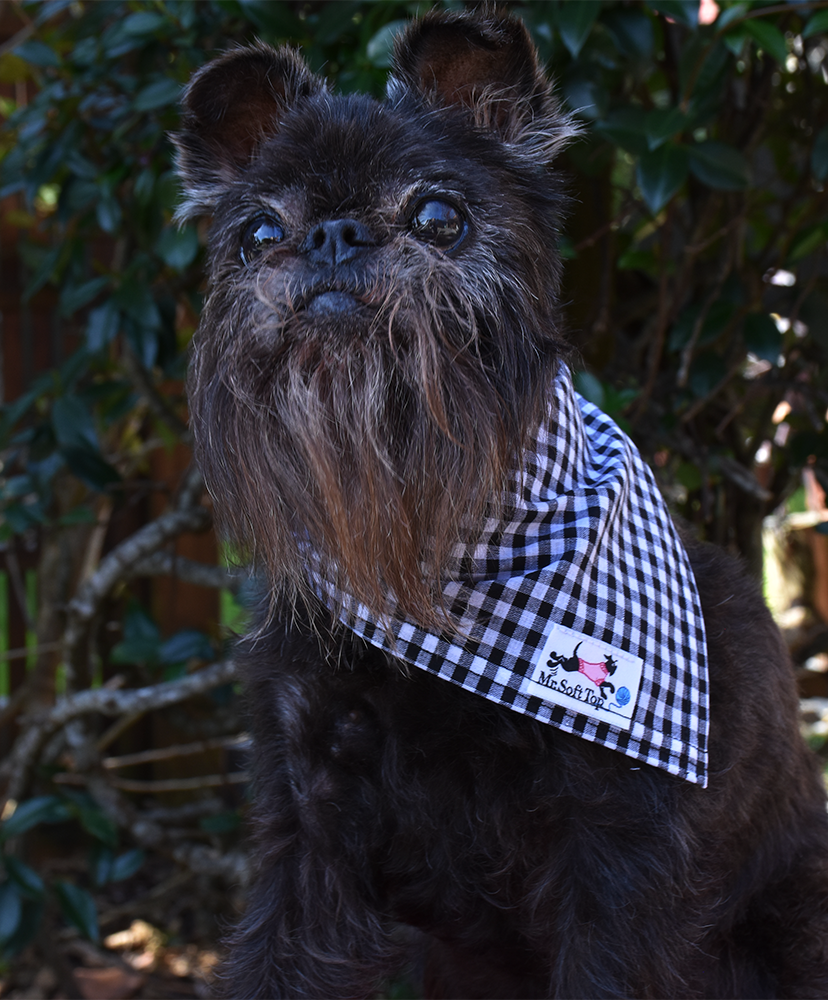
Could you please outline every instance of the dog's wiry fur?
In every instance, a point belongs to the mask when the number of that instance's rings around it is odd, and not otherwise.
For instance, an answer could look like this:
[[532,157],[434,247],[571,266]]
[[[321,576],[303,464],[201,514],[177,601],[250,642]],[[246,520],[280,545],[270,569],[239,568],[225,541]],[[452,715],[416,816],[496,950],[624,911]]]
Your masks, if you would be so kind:
[[[233,50],[198,73],[188,89],[178,146],[187,199],[180,214],[212,213],[211,288],[195,345],[190,391],[198,454],[226,532],[255,557],[269,586],[259,626],[242,648],[256,733],[256,822],[258,868],[248,909],[233,939],[220,990],[242,997],[363,997],[412,960],[430,997],[822,997],[828,995],[828,831],[824,795],[816,768],[797,732],[797,704],[788,657],[758,593],[729,560],[687,539],[708,629],[712,704],[709,786],[699,787],[489,702],[419,670],[407,670],[357,640],[312,598],[307,561],[382,617],[392,606],[421,624],[449,628],[439,591],[452,572],[451,550],[498,501],[549,401],[545,396],[564,349],[559,333],[557,236],[562,199],[551,161],[574,127],[557,105],[522,24],[500,15],[431,14],[410,26],[397,45],[387,101],[333,95],[294,52],[257,47]],[[410,221],[429,198],[458,208],[468,227],[458,244],[437,246]],[[261,216],[279,224],[280,237],[239,256],[246,229]]]
[[[470,69],[478,71],[480,93],[440,77],[458,103],[446,105],[416,44],[401,47],[391,100],[384,107],[365,97],[335,97],[289,53],[233,51],[192,82],[180,144],[182,168],[196,206],[214,211],[213,284],[194,361],[193,419],[205,472],[236,540],[254,546],[275,585],[305,586],[307,556],[301,544],[308,534],[330,577],[375,608],[384,604],[389,590],[421,622],[434,617],[438,582],[461,524],[500,492],[520,456],[525,435],[539,421],[551,372],[559,353],[556,295],[560,267],[555,248],[560,194],[543,174],[549,155],[571,133],[535,63],[505,47],[515,64],[499,67],[496,55],[468,44]],[[462,256],[439,255],[407,234],[403,217],[423,196],[434,193],[474,206],[473,231]],[[239,266],[239,230],[270,205],[291,225],[291,236],[251,270]],[[318,224],[334,219],[354,220],[361,252],[329,266],[296,245],[319,237]],[[303,307],[319,290],[350,291],[361,305],[350,314],[310,315]],[[238,169],[259,129],[267,134],[247,169]],[[464,37],[460,28],[432,43],[438,54]],[[493,127],[472,129],[467,101]],[[523,41],[521,26],[506,21],[497,32]],[[407,81],[426,74],[428,100]],[[424,24],[420,49],[428,51],[429,35]]]

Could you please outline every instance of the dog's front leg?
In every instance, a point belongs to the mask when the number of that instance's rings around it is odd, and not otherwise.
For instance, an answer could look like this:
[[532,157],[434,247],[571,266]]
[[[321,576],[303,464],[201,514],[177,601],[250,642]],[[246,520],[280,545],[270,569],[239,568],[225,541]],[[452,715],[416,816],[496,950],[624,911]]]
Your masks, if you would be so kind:
[[387,840],[378,780],[384,730],[365,696],[365,682],[357,670],[333,670],[320,654],[316,640],[304,630],[278,625],[238,653],[247,673],[249,702],[255,734],[253,816],[258,862],[244,917],[229,942],[230,957],[221,970],[217,993],[228,998],[354,998],[374,995],[383,979],[403,964],[392,921],[385,918],[382,895],[377,886],[377,861]]
[[266,859],[256,874],[245,917],[230,942],[230,958],[221,970],[216,994],[230,998],[359,998],[375,995],[384,968],[390,973],[400,964],[393,959],[400,954],[390,937],[388,924],[366,904],[356,880],[340,865],[299,845],[295,839],[285,839],[276,858]]

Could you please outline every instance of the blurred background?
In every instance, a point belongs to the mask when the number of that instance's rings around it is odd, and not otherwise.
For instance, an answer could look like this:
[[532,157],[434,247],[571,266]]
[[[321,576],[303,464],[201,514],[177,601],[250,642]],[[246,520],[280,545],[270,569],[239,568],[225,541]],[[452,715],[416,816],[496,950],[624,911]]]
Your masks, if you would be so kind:
[[[183,377],[204,291],[204,226],[176,227],[171,220],[179,195],[168,134],[176,129],[180,89],[199,65],[236,42],[291,43],[341,90],[383,94],[393,38],[406,19],[432,5],[413,2],[282,2],[258,0],[6,0],[0,4],[0,843],[0,997],[201,997],[220,950],[221,929],[243,905],[249,869],[244,840],[248,743],[231,639],[244,626],[247,577],[212,534],[210,506],[190,459]],[[572,197],[561,237],[566,318],[578,356],[577,387],[629,431],[656,473],[670,506],[702,535],[741,556],[759,580],[790,644],[803,694],[803,725],[813,746],[828,760],[828,430],[828,58],[828,3],[536,0],[506,5],[525,20],[565,102],[584,122],[584,135],[559,161]],[[397,982],[387,996],[411,995]]]

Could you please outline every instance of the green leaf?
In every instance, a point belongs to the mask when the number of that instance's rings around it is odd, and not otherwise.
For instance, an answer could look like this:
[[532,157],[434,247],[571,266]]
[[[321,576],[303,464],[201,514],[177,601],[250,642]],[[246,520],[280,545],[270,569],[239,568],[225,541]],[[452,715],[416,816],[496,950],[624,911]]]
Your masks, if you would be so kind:
[[32,516],[28,508],[19,503],[6,506],[2,513],[3,520],[11,529],[14,534],[22,535],[37,523],[36,518]]
[[677,107],[666,109],[655,109],[646,114],[645,127],[649,151],[656,149],[661,145],[681,132],[685,128],[687,121],[686,115]]
[[145,35],[153,35],[161,28],[168,24],[167,19],[161,14],[149,11],[139,11],[126,17],[122,25],[123,31],[127,34],[138,36]]
[[568,0],[557,8],[557,28],[566,47],[573,58],[577,58],[601,9],[601,4],[590,0]]
[[22,497],[31,492],[34,488],[34,482],[31,476],[22,474],[21,475],[10,477],[5,483],[2,492],[3,498],[17,498]]
[[640,270],[655,276],[658,270],[658,262],[656,257],[652,250],[644,250],[639,248],[635,248],[627,251],[618,258],[617,267],[621,270]]
[[95,942],[99,940],[97,909],[93,898],[87,891],[70,883],[62,881],[57,881],[54,887],[65,919],[88,939]]
[[23,395],[12,403],[2,408],[2,421],[0,421],[0,439],[5,438],[11,430],[33,405],[39,397],[40,393],[37,389],[33,389]]
[[[301,37],[303,33],[303,24],[296,16],[287,3],[273,0],[240,0],[239,4],[242,14],[258,28],[265,31],[282,40]],[[191,4],[186,2],[185,6],[189,8]]]
[[140,172],[135,180],[133,188],[133,194],[138,203],[144,206],[150,205],[155,185],[156,177],[154,171],[148,168]]
[[651,9],[678,23],[695,30],[698,24],[699,0],[650,0],[647,4]]
[[173,227],[166,227],[160,235],[155,247],[156,251],[168,266],[179,271],[185,270],[193,261],[198,253],[199,243],[198,234],[196,228],[192,226],[187,226],[180,229]]
[[102,192],[96,205],[96,215],[99,226],[107,233],[114,234],[122,222],[122,211],[119,203],[110,189],[106,188]]
[[[825,180],[828,175],[828,125],[826,125],[816,135],[812,149],[811,158],[811,167],[815,178],[820,181]],[[828,16],[828,10],[824,12]]]
[[202,817],[199,821],[198,826],[205,832],[213,834],[220,834],[232,832],[238,828],[241,822],[241,818],[238,812],[234,811],[220,813],[210,816]]
[[756,41],[761,48],[775,59],[780,65],[784,66],[788,55],[788,50],[785,37],[779,29],[767,21],[756,18],[751,18],[743,21],[741,26],[746,33]]
[[92,508],[81,505],[72,509],[59,517],[56,522],[58,525],[67,526],[85,524],[96,524],[98,521],[98,517]]
[[54,823],[66,821],[72,817],[65,802],[56,795],[35,797],[19,804],[13,814],[0,825],[0,843],[17,836],[41,823]]
[[724,361],[719,355],[708,351],[697,356],[691,365],[688,382],[689,387],[696,397],[702,398],[715,389],[727,374],[727,369]]
[[158,331],[150,328],[129,325],[126,330],[129,341],[136,355],[148,370],[154,366],[158,357],[159,345],[159,338]]
[[86,330],[86,346],[89,351],[94,353],[103,349],[114,339],[118,332],[120,323],[120,313],[114,301],[110,299],[101,306],[94,309],[90,312]]
[[[697,347],[709,345],[718,339],[733,317],[736,305],[721,298],[708,309],[696,342]],[[690,341],[701,311],[701,305],[694,304],[682,310],[669,335],[668,348],[672,351],[679,351]]]
[[85,830],[112,850],[117,846],[118,834],[117,827],[98,806],[92,807],[81,807],[77,809],[77,817]]
[[4,944],[14,935],[18,928],[22,912],[21,899],[17,886],[9,880],[0,885],[0,944]]
[[76,395],[64,395],[55,400],[52,411],[52,422],[56,439],[60,445],[72,447],[86,447],[95,452],[99,451],[98,438],[92,414],[86,403]]
[[574,372],[573,378],[573,382],[576,389],[584,398],[600,409],[604,410],[605,400],[604,389],[599,379],[594,375],[586,371]]
[[115,646],[111,653],[111,658],[114,662],[125,663],[157,663],[161,644],[160,635],[157,625],[141,606],[134,602],[128,609],[124,619],[123,640]]
[[2,949],[3,957],[6,958],[17,955],[31,942],[40,928],[44,907],[44,899],[33,900],[23,897],[22,902],[22,912],[18,927],[12,938],[5,942]]
[[630,105],[612,110],[605,119],[595,125],[595,129],[615,144],[636,155],[640,155],[648,151],[648,144],[646,132],[647,113],[640,107],[636,105]]
[[77,148],[73,148],[69,152],[66,158],[66,165],[71,172],[77,177],[86,180],[93,180],[97,179],[98,173],[98,167],[83,155]]
[[62,291],[60,299],[60,311],[63,316],[68,317],[91,302],[109,283],[109,277],[102,275],[78,285],[66,285]]
[[23,42],[14,48],[14,54],[25,61],[42,68],[60,66],[60,58],[54,50],[40,40],[30,39]]
[[117,470],[98,454],[85,447],[77,447],[67,446],[60,449],[70,470],[76,477],[96,491],[103,491],[109,486],[120,481],[121,477]]
[[392,66],[392,61],[394,41],[397,36],[407,25],[408,21],[399,19],[391,21],[379,29],[368,42],[366,49],[366,55],[371,64],[380,68],[388,68]]
[[213,659],[214,651],[209,638],[205,633],[194,629],[185,629],[172,636],[161,644],[158,651],[158,657],[163,664],[172,664],[184,662],[192,658],[198,658],[206,660]]
[[693,491],[698,489],[702,486],[703,478],[698,466],[693,463],[687,462],[683,462],[676,468],[675,475],[676,480],[688,490]]
[[738,27],[724,35],[723,40],[726,46],[733,55],[737,58],[741,56],[746,42],[749,36],[740,23]]
[[11,855],[5,855],[3,859],[8,876],[23,894],[31,898],[39,899],[44,895],[45,891],[44,883],[38,873],[19,859]]
[[783,338],[773,319],[767,313],[755,313],[747,316],[744,323],[744,339],[747,350],[760,359],[776,364],[782,350]]
[[172,212],[178,207],[181,197],[181,184],[174,170],[170,170],[158,177],[155,186],[155,203],[157,208],[166,209]]
[[57,268],[64,249],[61,243],[39,255],[39,261],[36,271],[22,292],[24,301],[28,301],[32,296],[51,280],[55,280],[57,276]]
[[701,181],[714,189],[723,190],[743,190],[749,185],[749,170],[747,161],[741,152],[734,147],[718,141],[707,141],[688,147],[690,171]]
[[828,32],[828,10],[820,10],[807,22],[802,32],[802,38],[807,39],[814,35]]
[[171,107],[177,105],[181,92],[181,87],[173,78],[165,77],[142,88],[134,99],[133,106],[136,111],[144,112],[167,106]]
[[72,353],[69,357],[59,369],[59,376],[60,382],[63,386],[65,391],[70,391],[79,379],[83,377],[88,371],[90,366],[91,357],[85,348],[81,347]]
[[641,156],[637,170],[637,181],[643,197],[652,214],[658,213],[676,193],[686,180],[688,167],[686,147],[666,143],[655,150]]
[[788,263],[793,263],[813,253],[823,245],[828,237],[828,223],[819,223],[805,228],[796,235],[789,248],[786,258]]
[[114,859],[114,855],[113,851],[99,843],[95,844],[90,854],[89,866],[92,876],[94,884],[98,887],[105,885],[110,879],[112,866]]
[[109,876],[109,880],[114,882],[128,879],[138,871],[143,866],[145,859],[145,855],[143,851],[139,849],[133,849],[122,854],[115,858],[112,863]]
[[343,35],[353,29],[353,16],[361,10],[361,0],[338,0],[338,2],[321,4],[316,10],[314,30],[315,42],[319,47],[339,43]]
[[131,320],[139,327],[154,330],[160,329],[162,323],[160,311],[153,297],[152,290],[148,285],[136,280],[125,280],[121,287],[114,297],[114,304]]
[[721,32],[734,22],[742,19],[749,10],[749,4],[741,3],[720,10],[719,14],[715,22],[715,27]]
[[609,32],[617,49],[628,58],[647,62],[652,56],[654,41],[653,21],[642,11],[616,8],[606,12],[602,18],[602,22]]

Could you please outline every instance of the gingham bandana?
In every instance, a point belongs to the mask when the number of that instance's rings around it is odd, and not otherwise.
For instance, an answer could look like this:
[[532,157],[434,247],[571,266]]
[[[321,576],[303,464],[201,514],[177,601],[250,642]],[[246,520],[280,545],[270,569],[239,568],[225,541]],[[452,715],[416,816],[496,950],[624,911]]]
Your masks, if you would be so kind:
[[488,699],[702,786],[707,784],[708,695],[705,628],[692,570],[651,472],[628,437],[608,417],[574,391],[569,372],[563,367],[556,378],[550,416],[532,439],[523,475],[507,498],[500,520],[487,520],[475,543],[455,549],[457,577],[443,588],[447,606],[458,623],[458,635],[428,632],[408,620],[379,620],[354,599],[344,596],[342,620],[359,636],[391,654]]

